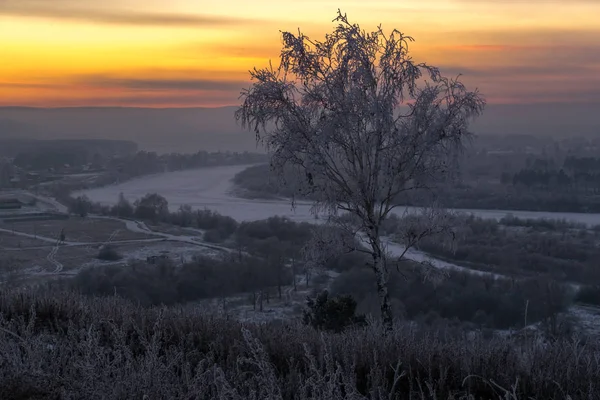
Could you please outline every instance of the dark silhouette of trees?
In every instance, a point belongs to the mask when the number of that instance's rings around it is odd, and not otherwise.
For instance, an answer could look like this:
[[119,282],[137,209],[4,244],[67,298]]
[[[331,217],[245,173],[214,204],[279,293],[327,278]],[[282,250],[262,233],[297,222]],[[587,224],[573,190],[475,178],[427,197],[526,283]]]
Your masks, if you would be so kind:
[[578,192],[585,194],[596,194],[600,192],[600,158],[586,157],[576,157],[570,156],[565,159],[561,168],[556,167],[552,160],[540,159],[535,159],[530,162],[526,168],[522,169],[513,176],[512,180],[512,184],[516,186],[522,186],[529,189],[542,189],[546,191],[552,191],[559,192],[567,190]]

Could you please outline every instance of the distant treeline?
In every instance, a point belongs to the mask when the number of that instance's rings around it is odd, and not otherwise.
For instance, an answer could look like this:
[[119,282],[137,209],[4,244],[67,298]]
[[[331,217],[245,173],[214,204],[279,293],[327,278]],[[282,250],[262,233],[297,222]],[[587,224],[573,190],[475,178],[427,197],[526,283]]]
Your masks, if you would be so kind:
[[35,146],[16,152],[13,163],[18,167],[31,171],[62,170],[78,168],[85,166],[95,169],[103,169],[122,179],[161,172],[181,170],[207,166],[230,165],[245,163],[253,163],[266,162],[267,155],[255,153],[215,152],[199,151],[194,154],[158,154],[154,152],[136,151],[135,143],[124,142],[123,148],[119,148],[120,142],[103,144],[101,141],[96,147],[84,142],[76,142],[66,142],[60,146],[55,145]]
[[600,158],[588,157],[567,157],[561,167],[551,159],[536,159],[528,164],[529,165],[512,176],[505,174],[502,175],[502,182],[506,184],[521,185],[529,189],[533,189],[549,191],[575,191],[579,193],[586,194],[596,195],[600,193]]
[[[87,159],[91,159],[95,153],[104,157],[116,155],[122,156],[134,153],[138,150],[137,144],[131,141],[121,140],[95,139],[68,139],[44,140],[22,139],[0,139],[0,156],[21,158],[23,162],[30,160],[40,164],[40,168],[44,168],[46,162],[42,157],[44,153],[69,154],[70,156],[79,152]],[[63,164],[69,162],[66,159]],[[54,157],[50,155],[50,159]]]
[[215,152],[199,151],[193,154],[180,154],[176,153],[160,155],[154,152],[140,151],[133,155],[113,159],[108,169],[121,180],[139,176],[170,171],[176,171],[196,168],[229,165],[250,164],[268,162],[268,156],[263,154],[245,152],[241,153],[233,152]]
[[[487,209],[564,212],[600,213],[600,194],[595,194],[594,190],[600,190],[600,172],[584,172],[571,166],[566,172],[559,170],[554,172],[524,169],[514,175],[504,174],[502,180],[505,185],[468,182],[440,188],[436,196],[443,206],[450,208],[465,209]],[[287,173],[286,181],[293,184],[284,184],[271,171],[268,165],[258,165],[246,169],[235,176],[233,180],[241,196],[249,198],[301,197],[291,173]],[[431,193],[421,195],[416,192],[414,196],[398,199],[401,204],[409,206],[426,206],[431,200]],[[565,161],[565,165],[577,165],[578,159],[574,158],[570,161]],[[551,186],[551,182],[557,181],[568,186]],[[528,186],[520,183],[524,179],[532,184]],[[304,197],[310,199],[310,195]]]
[[18,140],[5,140],[0,143],[1,153],[5,155],[14,157],[14,164],[29,171],[39,171],[64,168],[65,164],[72,166],[80,166],[92,163],[96,163],[100,165],[113,157],[127,157],[137,151],[137,144],[129,141],[103,140]]

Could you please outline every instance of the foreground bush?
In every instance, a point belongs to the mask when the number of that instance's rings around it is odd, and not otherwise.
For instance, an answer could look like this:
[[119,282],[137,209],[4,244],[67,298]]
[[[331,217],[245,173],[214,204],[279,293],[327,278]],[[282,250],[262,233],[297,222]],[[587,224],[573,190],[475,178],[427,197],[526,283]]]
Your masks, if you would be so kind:
[[68,288],[85,295],[97,296],[116,295],[132,301],[143,306],[171,305],[204,299],[250,292],[254,292],[292,283],[291,270],[281,268],[277,265],[267,264],[259,258],[247,257],[240,259],[229,257],[216,258],[196,257],[193,261],[186,263],[178,268],[168,262],[159,262],[156,266],[143,263],[135,263],[128,265],[111,266],[82,269],[74,278],[55,282],[54,285]]
[[311,326],[316,329],[337,332],[341,332],[348,327],[354,325],[365,325],[365,317],[362,315],[356,315],[356,301],[350,296],[346,296],[330,297],[328,291],[326,290],[317,295],[315,299],[307,298],[307,308],[303,313],[303,324]]
[[104,261],[117,261],[122,259],[122,257],[114,247],[110,245],[104,245],[104,246],[100,248],[97,258]]
[[565,399],[567,394],[573,399],[596,399],[600,390],[600,345],[596,343],[557,342],[549,344],[501,339],[487,340],[416,328],[398,328],[386,336],[377,326],[336,334],[326,334],[298,325],[246,325],[202,315],[197,310],[175,309],[144,309],[117,298],[91,299],[68,293],[1,292],[0,297],[0,399],[143,399],[272,399]]

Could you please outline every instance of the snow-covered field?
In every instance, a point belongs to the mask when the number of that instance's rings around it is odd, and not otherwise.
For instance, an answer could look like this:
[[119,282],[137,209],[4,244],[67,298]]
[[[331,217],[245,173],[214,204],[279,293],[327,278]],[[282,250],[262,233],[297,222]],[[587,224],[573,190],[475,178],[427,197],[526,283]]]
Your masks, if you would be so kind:
[[[289,201],[281,200],[254,200],[238,198],[231,194],[232,184],[231,180],[235,175],[248,167],[248,165],[238,165],[173,172],[154,175],[132,180],[121,184],[88,190],[77,194],[84,194],[94,201],[110,205],[115,204],[121,192],[130,202],[138,199],[149,193],[159,193],[167,199],[172,210],[176,210],[182,205],[187,204],[196,209],[207,208],[232,217],[239,221],[247,221],[264,219],[275,215],[284,216],[296,221],[316,222],[315,218],[310,211],[311,204],[307,202],[299,202],[293,211]],[[538,219],[542,218],[555,219],[561,219],[592,225],[600,225],[600,214],[568,213],[492,210],[459,210],[482,218],[499,219],[511,214],[516,217]],[[416,211],[414,207],[403,207],[396,210],[397,214]]]

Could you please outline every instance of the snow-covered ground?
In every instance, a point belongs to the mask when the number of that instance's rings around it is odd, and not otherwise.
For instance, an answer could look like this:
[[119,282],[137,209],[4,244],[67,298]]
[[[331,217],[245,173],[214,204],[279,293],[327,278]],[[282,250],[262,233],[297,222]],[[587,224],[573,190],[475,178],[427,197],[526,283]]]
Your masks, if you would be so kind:
[[[88,190],[77,194],[84,194],[94,201],[110,205],[115,204],[121,192],[131,202],[149,193],[159,193],[167,199],[172,210],[176,210],[182,205],[187,204],[196,209],[207,208],[241,221],[247,221],[265,219],[274,215],[285,216],[295,221],[318,222],[310,212],[311,202],[299,202],[293,210],[290,202],[285,200],[255,200],[238,198],[230,193],[233,186],[231,179],[238,173],[245,169],[250,165],[237,165],[173,172],[153,175],[125,182],[121,184]],[[501,219],[509,214],[519,218],[545,219],[560,219],[592,225],[600,225],[600,214],[566,213],[493,210],[471,210],[459,210],[482,218]],[[398,215],[418,211],[413,207],[402,207],[395,210]]]

